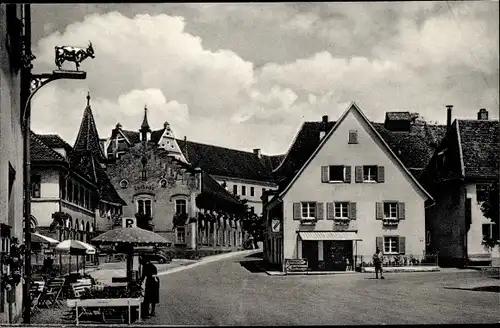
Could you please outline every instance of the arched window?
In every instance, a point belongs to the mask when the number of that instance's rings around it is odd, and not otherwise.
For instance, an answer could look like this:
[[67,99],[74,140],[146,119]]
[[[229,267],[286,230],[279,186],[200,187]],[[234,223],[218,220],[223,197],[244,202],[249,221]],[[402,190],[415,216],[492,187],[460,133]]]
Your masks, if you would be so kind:
[[90,225],[88,221],[86,224],[85,230],[86,232],[90,232]]
[[165,179],[161,179],[159,183],[161,188],[166,188],[167,186],[167,180]]
[[80,227],[78,219],[76,219],[75,224],[75,230],[80,230]]
[[129,184],[127,180],[125,179],[124,179],[120,181],[120,186],[123,190],[124,189],[128,188],[128,184]]

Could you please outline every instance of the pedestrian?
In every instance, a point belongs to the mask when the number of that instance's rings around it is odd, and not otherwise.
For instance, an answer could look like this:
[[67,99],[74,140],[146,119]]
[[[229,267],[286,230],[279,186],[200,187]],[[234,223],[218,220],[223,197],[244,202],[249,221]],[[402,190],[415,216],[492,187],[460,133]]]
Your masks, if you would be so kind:
[[375,268],[376,279],[378,279],[378,274],[380,271],[380,279],[385,279],[383,276],[383,269],[382,267],[383,257],[382,253],[378,247],[377,246],[376,251],[373,256],[373,261]]
[[[159,302],[159,279],[157,275],[157,270],[156,266],[146,259],[142,257],[141,261],[142,267],[142,276],[140,282],[141,286],[145,279],[145,289],[144,298],[145,312],[145,316],[155,316],[155,307]],[[151,304],[151,312],[149,312],[150,306]]]
[[350,261],[349,257],[345,257],[346,269],[346,271],[351,271],[353,270],[352,266],[352,262]]

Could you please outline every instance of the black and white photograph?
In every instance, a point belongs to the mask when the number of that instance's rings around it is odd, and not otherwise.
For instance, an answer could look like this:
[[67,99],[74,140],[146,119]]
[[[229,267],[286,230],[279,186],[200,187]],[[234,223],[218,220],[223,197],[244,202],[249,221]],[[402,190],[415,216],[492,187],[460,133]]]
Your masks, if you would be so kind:
[[499,324],[500,316],[499,158],[500,34],[498,0],[479,1],[198,2],[0,3],[0,323],[1,327],[136,326],[293,326],[342,325]]

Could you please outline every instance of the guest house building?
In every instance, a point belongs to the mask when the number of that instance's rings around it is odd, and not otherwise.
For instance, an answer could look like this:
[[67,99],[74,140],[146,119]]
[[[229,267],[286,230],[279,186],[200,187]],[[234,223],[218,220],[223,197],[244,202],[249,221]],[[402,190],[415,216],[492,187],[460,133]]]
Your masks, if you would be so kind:
[[354,102],[336,122],[330,122],[326,115],[321,122],[304,122],[283,161],[274,173],[279,182],[279,190],[264,195],[266,226],[264,249],[265,261],[284,270],[285,259],[306,259],[311,270],[345,270],[347,258],[350,262],[369,262],[377,246],[382,250],[386,259],[402,256],[422,258],[426,248],[425,207],[432,205],[432,198],[417,180],[430,159],[443,133],[442,127],[429,125],[408,112],[387,112],[385,123],[371,123]]

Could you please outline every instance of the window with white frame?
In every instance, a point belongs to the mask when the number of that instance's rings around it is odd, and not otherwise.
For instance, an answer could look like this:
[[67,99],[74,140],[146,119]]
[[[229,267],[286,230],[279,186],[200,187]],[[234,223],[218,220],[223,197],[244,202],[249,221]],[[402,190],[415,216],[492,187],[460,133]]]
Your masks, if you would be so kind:
[[184,199],[176,199],[175,202],[176,214],[186,214],[187,212],[187,201]]
[[250,196],[254,196],[255,191],[253,190],[255,190],[254,187],[250,187]]
[[384,218],[397,218],[397,202],[385,202],[384,205]]
[[246,194],[246,186],[242,186],[241,189],[241,193],[244,197]]
[[488,195],[487,191],[488,189],[488,185],[486,184],[476,184],[476,196],[477,202],[482,202],[487,200]]
[[384,254],[398,254],[399,252],[398,247],[399,249],[399,240],[397,236],[385,236],[384,239]]
[[363,166],[363,181],[366,182],[376,182],[377,180],[377,166]]
[[483,240],[488,240],[486,239],[494,240],[498,240],[499,238],[499,233],[497,225],[494,223],[484,223],[486,224],[482,224],[482,230]]
[[335,202],[334,205],[334,213],[336,218],[348,218],[348,209],[349,203],[347,202]]
[[181,244],[185,243],[185,228],[183,227],[177,227],[176,230],[176,243]]
[[316,216],[316,203],[314,202],[303,202],[301,203],[302,213],[302,218],[315,218]]
[[152,216],[152,201],[153,200],[149,199],[141,198],[143,199],[139,199],[136,201],[137,205],[137,213],[143,215]]
[[236,184],[234,185],[233,186],[233,194],[236,195],[237,195],[238,191],[238,188]]
[[340,181],[344,181],[345,173],[345,167],[343,166],[333,165],[335,166],[330,165],[332,166],[329,166],[329,177],[328,181],[332,182],[335,181],[335,182]]

